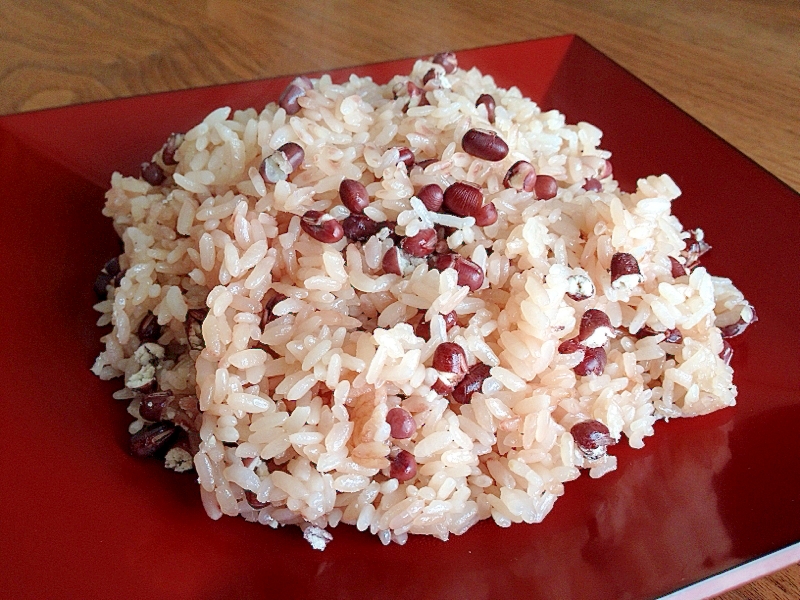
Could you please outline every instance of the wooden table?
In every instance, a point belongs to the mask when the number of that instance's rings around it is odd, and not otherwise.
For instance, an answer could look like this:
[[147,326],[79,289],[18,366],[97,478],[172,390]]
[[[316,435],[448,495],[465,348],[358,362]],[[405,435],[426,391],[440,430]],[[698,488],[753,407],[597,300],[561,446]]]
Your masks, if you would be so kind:
[[[194,3],[162,0],[92,1],[4,0],[0,4],[0,115],[89,101],[337,67],[575,32],[798,191],[800,187],[800,6],[797,0],[663,1],[587,0],[487,1],[434,2],[425,0],[342,2],[208,0]],[[800,597],[800,566],[796,565],[719,597],[725,600],[787,599]]]

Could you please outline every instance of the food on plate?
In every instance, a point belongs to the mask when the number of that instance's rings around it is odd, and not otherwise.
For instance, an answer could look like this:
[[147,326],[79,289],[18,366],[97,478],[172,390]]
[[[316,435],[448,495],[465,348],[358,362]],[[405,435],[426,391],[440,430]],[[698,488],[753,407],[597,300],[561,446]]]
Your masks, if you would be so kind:
[[124,252],[105,266],[95,286],[101,325],[113,325],[93,369],[102,379],[123,378],[125,385],[114,397],[130,402],[132,454],[162,457],[169,469],[196,471],[203,504],[212,519],[229,514],[272,526],[298,524],[313,547],[323,549],[340,521],[402,545],[410,532],[446,539],[489,517],[501,526],[542,520],[582,469],[597,478],[617,467],[609,447],[623,439],[640,448],[657,419],[701,415],[736,403],[728,341],[757,319],[754,311],[730,280],[710,275],[699,261],[709,248],[700,229],[686,231],[670,210],[680,191],[669,175],[643,177],[632,192],[620,191],[598,129],[587,123],[569,125],[557,110],[544,111],[515,88],[503,89],[475,69],[461,69],[453,53],[442,53],[381,86],[368,78],[299,77],[261,111],[218,108],[186,133],[172,135],[134,177],[114,173],[104,210],[124,243]]

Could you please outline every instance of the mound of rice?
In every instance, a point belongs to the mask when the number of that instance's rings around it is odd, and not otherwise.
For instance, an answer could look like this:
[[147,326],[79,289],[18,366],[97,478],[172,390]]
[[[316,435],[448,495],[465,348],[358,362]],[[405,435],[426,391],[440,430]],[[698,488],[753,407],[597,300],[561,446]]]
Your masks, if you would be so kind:
[[[214,520],[225,514],[272,526],[298,524],[314,547],[323,548],[340,521],[377,535],[383,543],[404,543],[411,532],[447,539],[490,517],[500,526],[541,521],[582,468],[595,478],[617,467],[606,446],[625,436],[632,447],[641,447],[657,419],[700,415],[736,403],[726,336],[739,334],[756,315],[730,280],[711,276],[696,260],[706,247],[701,231],[687,232],[669,211],[680,190],[667,174],[640,179],[633,194],[620,191],[600,142],[601,131],[586,122],[568,126],[558,111],[544,112],[515,88],[499,89],[488,75],[455,67],[452,55],[436,56],[382,86],[368,78],[296,80],[278,102],[260,111],[219,108],[183,136],[175,136],[144,165],[141,178],[114,175],[104,210],[124,242],[124,252],[102,275],[99,325],[114,325],[92,370],[104,380],[123,376],[126,384],[114,397],[130,401],[132,448],[136,454],[165,456],[168,467],[196,470],[204,508]],[[351,214],[338,193],[344,178],[362,182],[370,197],[363,212],[378,228],[360,241],[327,239],[302,223],[309,210],[342,222]],[[443,190],[458,182],[472,182],[498,213],[495,221],[443,209],[430,211],[416,195],[423,186],[436,183]],[[385,254],[427,228],[436,231],[434,257],[456,254],[479,267],[483,282],[466,286],[457,259],[447,264],[406,255],[402,269],[385,268]],[[437,348],[448,341],[461,347],[475,392],[455,402],[453,390],[466,370],[433,368]],[[470,129],[494,131],[509,148],[504,158],[481,158],[465,151],[461,141]],[[540,182],[557,181],[554,198],[506,176],[518,161],[530,162]],[[611,325],[590,343],[580,324],[589,310],[605,314]],[[299,145],[305,155],[298,165],[285,165],[287,143]],[[633,270],[614,274],[612,264],[620,256],[635,258]],[[599,351],[606,364],[586,364]],[[269,167],[284,169],[272,184]]]

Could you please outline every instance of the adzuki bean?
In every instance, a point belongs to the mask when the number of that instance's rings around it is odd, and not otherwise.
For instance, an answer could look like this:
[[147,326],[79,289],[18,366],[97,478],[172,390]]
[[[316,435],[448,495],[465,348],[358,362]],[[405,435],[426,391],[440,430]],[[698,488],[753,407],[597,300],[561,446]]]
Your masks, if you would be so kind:
[[163,421],[145,426],[139,431],[131,436],[130,441],[130,451],[134,456],[142,458],[150,457],[156,455],[161,449],[165,447],[172,437],[176,432],[176,425],[172,423]]
[[375,221],[363,214],[352,214],[343,220],[342,225],[344,235],[349,239],[353,241],[365,242],[371,237],[379,232],[383,228],[383,224]]
[[586,348],[583,359],[573,370],[578,376],[586,376],[591,374],[596,375],[601,375],[604,371],[607,360],[606,352],[602,346],[594,348]]
[[415,158],[412,150],[406,147],[399,147],[399,159],[398,164],[401,163],[406,164],[407,170],[411,170],[415,163]]
[[607,314],[597,309],[588,309],[583,313],[580,324],[578,339],[585,347],[592,348],[604,345],[609,338],[614,337],[615,331]]
[[454,374],[458,376],[458,380],[468,372],[468,368],[466,355],[463,349],[459,344],[452,342],[443,342],[437,346],[434,352],[432,364],[433,368],[441,372]]
[[164,165],[171,166],[178,164],[175,154],[182,143],[185,135],[178,133],[172,133],[162,148],[162,161]]
[[598,179],[594,178],[587,178],[582,186],[584,190],[588,191],[597,192],[602,191],[602,185]]
[[163,417],[163,411],[173,397],[172,391],[167,390],[155,392],[148,394],[141,399],[139,407],[139,415],[147,421],[156,422],[160,421]]
[[504,187],[511,188],[521,191],[530,192],[534,190],[537,177],[533,166],[527,161],[522,160],[516,162],[510,167],[505,176],[503,182]]
[[395,455],[390,457],[390,477],[397,479],[400,483],[413,479],[417,473],[417,464],[414,455],[405,450],[401,450]]
[[389,410],[386,417],[386,421],[390,426],[390,434],[392,438],[399,439],[406,439],[411,437],[417,429],[415,421],[409,412],[400,407],[396,407]]
[[365,186],[360,181],[344,178],[339,187],[339,194],[343,205],[352,213],[360,214],[370,203],[369,195]]
[[673,278],[677,278],[686,275],[686,270],[682,264],[675,258],[670,256],[669,258],[671,266],[671,274]]
[[284,90],[279,98],[278,105],[286,111],[287,115],[295,115],[301,108],[298,99],[305,95],[306,91],[310,90],[312,86],[310,78],[303,76],[294,79]]
[[162,168],[156,162],[145,162],[141,164],[141,177],[148,183],[153,186],[158,186],[162,184],[166,178],[166,176]]
[[458,66],[458,62],[455,53],[451,52],[441,52],[443,53],[438,53],[432,58],[432,62],[440,65],[443,67],[446,74],[450,74],[455,71]]
[[262,316],[262,328],[268,323],[276,319],[278,317],[272,312],[277,304],[289,298],[281,293],[275,293],[265,302],[264,309]]
[[150,312],[141,320],[138,330],[138,336],[141,343],[150,342],[155,342],[161,337],[161,328],[156,317],[152,312]]
[[442,271],[448,268],[454,268],[458,275],[457,285],[464,285],[469,287],[471,291],[475,291],[480,288],[484,280],[484,274],[481,267],[469,259],[467,259],[456,253],[451,253],[447,254],[434,255],[430,262],[432,268]]
[[463,217],[470,216],[474,216],[483,204],[484,197],[480,188],[473,184],[465,182],[456,182],[451,185],[444,191],[443,198],[444,207],[455,215]]
[[483,383],[490,375],[490,366],[479,362],[472,366],[465,377],[459,383],[452,392],[452,396],[455,401],[460,404],[466,404],[470,402],[473,395],[481,390]]
[[557,350],[559,354],[572,354],[576,352],[581,352],[585,351],[585,347],[581,344],[579,339],[577,338],[571,338],[564,341],[559,345]]
[[[422,320],[415,326],[415,335],[426,340],[430,340],[430,322]],[[442,315],[443,319],[444,319],[446,331],[448,331],[457,324],[457,315],[455,311],[450,312]]]
[[262,502],[257,499],[257,494],[249,490],[245,490],[245,498],[247,502],[253,509],[258,510],[262,509],[268,506],[268,501]]
[[576,444],[583,454],[591,459],[599,458],[606,453],[606,447],[617,443],[610,435],[608,427],[601,422],[596,420],[588,420],[577,423],[571,427],[570,432]]
[[542,200],[546,200],[554,198],[558,192],[558,185],[556,180],[552,176],[546,175],[537,175],[534,185],[534,193],[537,199]]
[[417,194],[417,196],[428,210],[432,212],[439,212],[444,202],[444,194],[441,188],[438,184],[433,183],[422,187]]
[[482,227],[489,226],[497,222],[498,214],[496,207],[492,202],[488,202],[479,209],[474,216],[476,225]]
[[391,246],[386,252],[382,260],[382,267],[384,272],[402,276],[405,264],[409,261],[402,254],[400,249],[395,246]]
[[611,274],[611,282],[612,288],[618,289],[624,287],[631,289],[643,281],[638,263],[634,256],[628,253],[622,253],[618,252],[612,256],[610,268]]
[[411,256],[421,258],[429,255],[433,252],[438,240],[436,229],[423,229],[413,236],[404,238],[401,244],[402,250]]
[[492,131],[474,128],[467,131],[462,139],[462,147],[464,152],[481,159],[494,162],[502,160],[508,155],[509,149],[505,141],[496,133]]
[[345,235],[341,224],[328,214],[314,210],[310,210],[305,213],[301,219],[301,228],[310,236],[318,241],[325,243],[334,243],[340,240]]
[[478,98],[476,102],[476,107],[483,105],[485,107],[487,114],[487,119],[491,124],[495,124],[495,112],[496,104],[494,98],[489,94],[481,94]]

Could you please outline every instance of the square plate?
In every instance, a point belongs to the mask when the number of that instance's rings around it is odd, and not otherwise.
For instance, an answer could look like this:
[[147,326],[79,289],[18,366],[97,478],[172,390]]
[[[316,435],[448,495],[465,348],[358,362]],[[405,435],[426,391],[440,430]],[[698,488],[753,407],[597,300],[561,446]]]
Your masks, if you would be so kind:
[[[615,173],[624,189],[632,189],[638,177],[668,172],[684,192],[673,208],[686,228],[702,227],[714,249],[703,261],[713,274],[731,277],[757,309],[760,321],[734,342],[738,406],[700,418],[658,423],[642,451],[617,445],[618,470],[597,481],[585,476],[569,484],[545,522],[502,529],[487,521],[448,542],[413,536],[405,546],[381,546],[377,538],[340,525],[325,553],[313,552],[294,527],[274,530],[227,517],[214,523],[204,515],[194,477],[165,471],[158,463],[128,457],[125,405],[110,398],[120,382],[101,382],[88,371],[100,347],[91,285],[102,264],[120,248],[110,222],[100,212],[112,170],[135,174],[172,131],[183,131],[219,105],[259,108],[278,97],[288,77],[108,101],[0,118],[0,168],[3,183],[0,275],[4,285],[2,323],[2,497],[0,553],[4,563],[0,585],[11,597],[175,597],[488,598],[653,598],[798,543],[800,539],[800,442],[800,342],[798,328],[800,209],[797,194],[581,39],[566,36],[459,52],[460,64],[492,74],[500,86],[516,85],[544,108],[564,111],[569,122],[587,120],[604,130],[603,147],[613,152]],[[382,82],[412,67],[410,59],[333,71],[335,82],[354,72]]]

